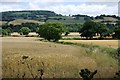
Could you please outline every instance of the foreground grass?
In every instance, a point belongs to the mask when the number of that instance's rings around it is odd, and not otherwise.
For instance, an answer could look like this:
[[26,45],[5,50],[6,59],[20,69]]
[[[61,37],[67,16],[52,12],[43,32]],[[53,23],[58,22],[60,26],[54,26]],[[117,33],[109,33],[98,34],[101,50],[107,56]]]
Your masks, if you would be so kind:
[[[49,42],[45,42],[39,41],[39,38],[20,37],[4,37],[3,40],[3,77],[8,78],[12,77],[16,78],[24,77],[28,78],[37,76],[39,74],[39,70],[42,69],[44,69],[44,73],[43,77],[46,78],[54,78],[52,77],[59,78],[79,78],[79,71],[84,68],[87,68],[91,70],[92,71],[96,69],[99,71],[95,77],[102,78],[113,77],[114,73],[116,72],[118,68],[117,64],[118,64],[117,60],[112,57],[109,55],[104,51],[103,52],[98,48],[97,47],[94,51],[90,50],[91,49],[89,46],[83,45],[84,47],[73,45],[71,45],[72,43],[69,45],[58,44]],[[28,58],[24,60],[22,57],[24,56],[28,56]],[[31,74],[32,71],[33,76]],[[29,64],[29,69],[28,67]]]

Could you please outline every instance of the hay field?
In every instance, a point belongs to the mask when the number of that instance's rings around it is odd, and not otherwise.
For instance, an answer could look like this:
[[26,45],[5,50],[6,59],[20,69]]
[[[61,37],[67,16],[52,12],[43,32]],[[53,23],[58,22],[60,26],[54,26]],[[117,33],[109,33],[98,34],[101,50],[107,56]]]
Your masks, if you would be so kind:
[[[31,37],[4,37],[3,36],[2,41],[3,47],[2,45],[3,54],[2,58],[3,62],[3,67],[2,65],[3,71],[3,77],[8,78],[12,77],[15,78],[22,78],[20,77],[28,78],[35,76],[39,74],[39,70],[42,69],[44,70],[44,74],[43,77],[46,78],[79,78],[79,71],[84,68],[87,68],[91,70],[92,71],[96,69],[98,70],[98,73],[94,76],[97,77],[102,78],[113,77],[114,73],[116,72],[118,68],[117,64],[118,64],[117,60],[114,59],[110,56],[106,54],[101,53],[99,50],[91,54],[86,53],[87,48],[83,48],[78,46],[68,45],[64,45],[55,43],[47,42],[40,41],[39,38]],[[26,59],[21,58],[24,56],[28,56],[28,58]],[[31,74],[32,71],[33,76]]]
[[86,44],[91,44],[89,45],[93,44],[91,45],[97,45],[103,47],[114,48],[118,48],[119,44],[118,46],[119,42],[118,40],[62,40],[60,41],[69,42],[79,43]]
[[21,25],[23,23],[30,22],[28,23],[33,23],[44,24],[44,22],[36,21],[38,20],[32,20],[22,19],[19,19],[9,22],[9,24],[17,25]]

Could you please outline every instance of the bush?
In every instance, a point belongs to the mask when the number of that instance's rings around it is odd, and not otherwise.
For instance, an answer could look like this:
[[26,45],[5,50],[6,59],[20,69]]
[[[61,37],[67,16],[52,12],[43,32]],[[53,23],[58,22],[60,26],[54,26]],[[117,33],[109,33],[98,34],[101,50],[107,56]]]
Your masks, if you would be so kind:
[[117,57],[120,58],[120,48],[118,48],[117,51]]
[[12,32],[12,29],[9,28],[5,29],[0,28],[0,35],[3,36],[10,36]]
[[79,71],[80,76],[84,79],[82,80],[92,80],[94,76],[97,72],[97,70],[96,70],[93,72],[89,71],[91,70],[85,69],[81,69],[80,73]]
[[2,29],[2,36],[7,36],[8,34],[8,32],[4,29]]
[[11,33],[13,33],[13,30],[9,27],[6,29],[5,29],[10,37]]

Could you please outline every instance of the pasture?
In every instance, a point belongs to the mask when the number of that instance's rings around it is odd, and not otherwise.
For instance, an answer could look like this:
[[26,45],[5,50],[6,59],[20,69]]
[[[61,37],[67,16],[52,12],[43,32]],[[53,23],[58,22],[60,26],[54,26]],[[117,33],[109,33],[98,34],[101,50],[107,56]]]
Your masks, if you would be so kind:
[[[66,45],[49,42],[40,41],[40,38],[34,37],[2,37],[2,50],[3,54],[2,55],[3,65],[2,69],[4,79],[5,78],[11,78],[9,77],[16,78],[23,78],[38,77],[39,75],[39,71],[42,69],[44,72],[43,78],[80,78],[79,71],[84,68],[87,68],[91,70],[92,71],[97,69],[98,71],[98,73],[94,76],[97,78],[108,78],[113,77],[118,68],[118,64],[117,60],[113,58],[109,55],[100,51],[99,49],[95,49],[97,50],[93,52],[86,52],[90,50],[89,49],[78,46],[72,45]],[[27,56],[27,58],[23,58],[23,56]]]

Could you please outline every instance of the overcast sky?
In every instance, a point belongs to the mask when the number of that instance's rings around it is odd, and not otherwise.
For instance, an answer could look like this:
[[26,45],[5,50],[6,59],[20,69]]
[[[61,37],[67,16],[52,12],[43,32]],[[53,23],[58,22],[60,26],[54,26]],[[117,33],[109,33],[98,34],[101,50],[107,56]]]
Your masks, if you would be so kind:
[[78,14],[82,14],[87,15],[94,16],[98,15],[103,14],[118,15],[118,4],[119,0],[98,0],[100,1],[92,0],[0,0],[0,6],[1,4],[0,11],[0,12],[5,11],[13,11],[14,9],[14,11],[18,10],[16,11],[23,10],[48,10],[53,11],[59,14],[66,15],[72,14],[70,15]]

